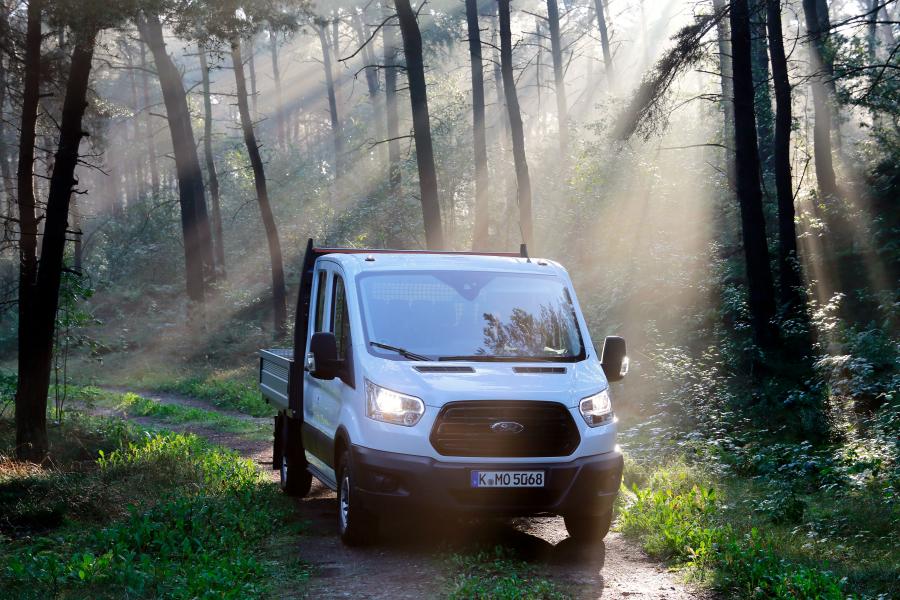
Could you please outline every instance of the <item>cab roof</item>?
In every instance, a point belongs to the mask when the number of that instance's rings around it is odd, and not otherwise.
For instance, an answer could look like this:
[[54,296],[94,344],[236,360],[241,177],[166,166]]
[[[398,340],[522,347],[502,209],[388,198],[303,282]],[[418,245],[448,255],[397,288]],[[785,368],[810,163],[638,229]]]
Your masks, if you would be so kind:
[[376,271],[420,270],[462,270],[493,271],[544,274],[566,273],[558,263],[545,259],[523,257],[517,254],[506,253],[437,252],[341,249],[324,249],[315,249],[317,256],[339,263],[349,273],[360,273]]

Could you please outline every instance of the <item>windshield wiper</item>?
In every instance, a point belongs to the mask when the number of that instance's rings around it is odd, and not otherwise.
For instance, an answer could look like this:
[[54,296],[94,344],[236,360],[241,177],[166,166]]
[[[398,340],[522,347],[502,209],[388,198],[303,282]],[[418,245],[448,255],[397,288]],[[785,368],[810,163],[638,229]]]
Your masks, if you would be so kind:
[[370,345],[379,348],[386,350],[393,351],[408,359],[418,361],[428,361],[433,360],[429,357],[415,353],[403,348],[389,345],[374,341],[369,341]]

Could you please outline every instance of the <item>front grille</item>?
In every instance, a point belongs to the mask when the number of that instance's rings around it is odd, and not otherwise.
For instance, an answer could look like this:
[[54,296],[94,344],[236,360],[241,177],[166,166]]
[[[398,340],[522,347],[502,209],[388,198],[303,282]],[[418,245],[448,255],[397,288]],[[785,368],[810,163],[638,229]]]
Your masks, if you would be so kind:
[[[432,429],[430,440],[437,453],[446,456],[489,457],[547,457],[566,456],[574,452],[580,441],[576,425],[567,409],[561,404],[554,402],[532,401],[461,401],[447,404],[440,412]],[[503,422],[513,422],[523,426],[520,432],[498,431],[492,430],[492,425]]]

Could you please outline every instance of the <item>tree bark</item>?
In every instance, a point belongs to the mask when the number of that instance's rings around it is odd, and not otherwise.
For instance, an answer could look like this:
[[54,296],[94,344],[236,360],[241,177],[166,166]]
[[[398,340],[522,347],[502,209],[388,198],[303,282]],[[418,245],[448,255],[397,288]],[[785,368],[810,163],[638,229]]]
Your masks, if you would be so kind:
[[11,217],[13,214],[13,206],[15,202],[14,185],[10,162],[10,158],[6,140],[6,133],[5,129],[6,119],[5,108],[6,102],[7,80],[7,73],[4,61],[2,56],[0,56],[0,177],[3,181],[0,187],[4,192],[4,197],[7,207],[6,214]]
[[204,106],[204,156],[206,164],[208,186],[210,195],[212,216],[214,232],[213,239],[213,245],[218,274],[223,279],[227,277],[226,272],[223,229],[221,215],[219,185],[212,147],[212,108],[210,90],[209,68],[207,58],[206,49],[202,44],[198,47],[201,71]]
[[561,155],[564,161],[568,153],[568,115],[564,76],[564,70],[561,42],[558,5],[556,0],[547,0],[547,8],[553,67],[555,92],[556,94],[559,137]]
[[489,182],[488,178],[485,121],[485,107],[482,53],[478,15],[478,0],[466,0],[466,11],[472,87],[474,164],[475,170],[475,214],[472,246],[473,250],[487,250],[489,227]]
[[198,304],[204,303],[207,290],[207,281],[213,279],[215,270],[209,223],[206,206],[202,172],[197,152],[186,95],[180,73],[166,51],[161,24],[157,16],[149,13],[138,19],[139,31],[153,53],[163,95],[172,142],[176,166],[186,269],[186,286],[189,299]]
[[343,139],[338,111],[336,92],[334,82],[331,49],[327,37],[327,33],[324,24],[318,24],[317,29],[323,56],[323,63],[325,72],[327,92],[335,156],[334,167],[336,180],[342,178],[343,146]]
[[772,101],[769,80],[769,60],[767,52],[766,17],[766,0],[751,0],[751,10],[752,66],[754,79],[755,107],[757,122],[757,133],[761,165],[764,170],[769,172],[773,170],[774,135],[774,117],[772,111]]
[[604,66],[608,85],[611,92],[615,84],[615,78],[614,69],[609,40],[608,31],[604,9],[604,5],[603,0],[595,0],[595,7],[601,39],[601,44],[604,60]]
[[239,40],[234,40],[231,45],[231,52],[237,90],[237,98],[244,139],[253,171],[258,203],[266,235],[271,264],[273,315],[275,336],[279,338],[284,337],[287,317],[285,285],[282,252],[277,229],[270,206],[264,169],[253,127],[247,99],[247,91]]
[[367,29],[360,12],[353,10],[351,12],[352,25],[361,48],[360,54],[362,63],[362,68],[364,72],[366,80],[368,93],[373,103],[377,94],[379,86],[377,71],[374,66],[375,62],[374,53],[370,45],[367,41],[369,36]]
[[[82,119],[86,106],[86,98],[96,31],[76,33],[63,106],[59,140],[50,181],[41,248],[41,258],[31,299],[34,304],[23,324],[29,340],[28,356],[20,354],[20,375],[16,397],[17,453],[20,459],[40,461],[47,453],[46,412],[52,362],[52,347],[62,270],[71,195],[75,183],[74,174],[78,161],[78,151],[81,139],[85,134],[82,130]],[[25,372],[21,371],[24,362]]]
[[[730,32],[727,19],[723,17],[717,21],[717,36],[719,56],[722,103],[724,116],[723,137],[723,144],[725,148],[725,168],[727,181],[731,190],[736,189],[736,184],[734,146],[734,101],[733,78],[731,63]],[[725,0],[714,0],[714,9],[719,16],[724,15],[726,8]]]
[[435,164],[432,143],[426,85],[422,52],[422,41],[415,13],[411,7],[409,0],[396,0],[395,5],[397,10],[404,49],[409,87],[420,189],[427,249],[435,250],[445,249],[444,243]]
[[285,148],[287,144],[284,109],[280,72],[278,60],[278,47],[275,27],[270,27],[270,48],[273,76],[276,93],[276,120],[278,135],[278,139],[280,147]]
[[[18,375],[15,405],[16,439],[16,454],[19,459],[40,462],[46,454],[48,447],[46,428],[46,408],[47,390],[45,386],[42,396],[39,376],[43,368],[41,352],[42,345],[32,328],[36,321],[37,247],[38,226],[35,211],[33,172],[37,113],[40,94],[41,60],[41,24],[43,5],[42,0],[30,0],[27,10],[27,25],[24,52],[24,74],[17,179],[17,195],[20,225],[19,255],[20,260],[18,300]],[[47,359],[47,376],[49,384],[49,359]]]
[[[397,69],[394,65],[397,58],[397,46],[396,31],[391,23],[386,23],[382,30],[383,34],[383,49],[385,84],[385,103],[388,149],[388,171],[391,197],[397,202],[401,198],[401,182],[399,132],[399,122],[397,100]],[[384,9],[385,13],[390,13],[385,3]]]
[[501,71],[510,127],[516,176],[518,186],[517,195],[521,238],[531,253],[536,252],[533,234],[532,199],[531,185],[525,150],[524,133],[513,73],[510,16],[510,0],[499,0],[499,15],[501,50]]
[[776,102],[773,163],[778,201],[778,236],[779,242],[778,263],[781,301],[792,314],[802,305],[801,274],[798,257],[790,157],[791,113],[791,88],[789,80],[782,30],[780,0],[766,0],[767,10],[767,24]]
[[149,90],[149,78],[147,70],[146,51],[146,45],[143,40],[139,40],[140,52],[140,59],[142,86],[143,108],[145,117],[144,121],[145,131],[145,138],[147,145],[148,159],[150,168],[151,182],[151,189],[154,196],[159,194],[160,188],[160,178],[154,128],[152,123]]
[[828,74],[827,61],[824,57],[826,52],[825,39],[820,27],[821,22],[816,0],[803,0],[803,6],[807,31],[809,38],[809,53],[812,75],[810,81],[813,96],[814,114],[814,159],[819,193],[821,197],[826,198],[837,193],[836,176],[834,172],[830,134],[831,130],[831,109],[829,105],[827,84]]
[[248,51],[248,67],[250,82],[250,101],[252,105],[252,118],[257,121],[259,115],[258,110],[258,96],[257,79],[255,65],[255,36],[251,36],[247,41]]
[[730,20],[732,43],[732,63],[734,82],[736,172],[737,195],[741,211],[742,234],[749,291],[749,308],[755,342],[763,349],[772,349],[776,338],[772,321],[775,315],[774,291],[768,253],[759,174],[759,159],[756,136],[751,55],[751,29],[747,0],[731,0]]

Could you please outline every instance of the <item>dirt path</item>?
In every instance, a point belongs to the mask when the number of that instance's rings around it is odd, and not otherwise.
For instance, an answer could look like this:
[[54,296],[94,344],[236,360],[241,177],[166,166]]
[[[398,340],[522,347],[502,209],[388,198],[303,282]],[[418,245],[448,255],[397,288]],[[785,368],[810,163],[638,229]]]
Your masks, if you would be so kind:
[[[709,594],[692,590],[678,581],[677,575],[667,572],[619,534],[611,532],[602,543],[588,545],[576,543],[568,537],[561,518],[537,518],[465,523],[405,522],[385,527],[379,544],[366,548],[346,548],[336,535],[337,506],[334,493],[314,479],[313,489],[307,497],[296,501],[300,517],[309,523],[306,534],[298,540],[296,551],[300,559],[313,566],[308,598],[356,598],[379,599],[439,597],[446,586],[446,563],[448,554],[491,549],[497,545],[514,548],[518,556],[536,565],[542,573],[577,598],[627,598],[631,600],[710,598]],[[277,475],[271,469],[271,443],[198,425],[162,423],[150,418],[135,418],[136,422],[147,425],[162,425],[169,429],[191,432],[233,449],[255,462],[275,480]],[[191,406],[224,413],[251,422],[269,421],[221,409],[200,400],[175,395],[138,391],[143,396],[164,403]],[[119,388],[107,388],[111,391],[127,391]]]

